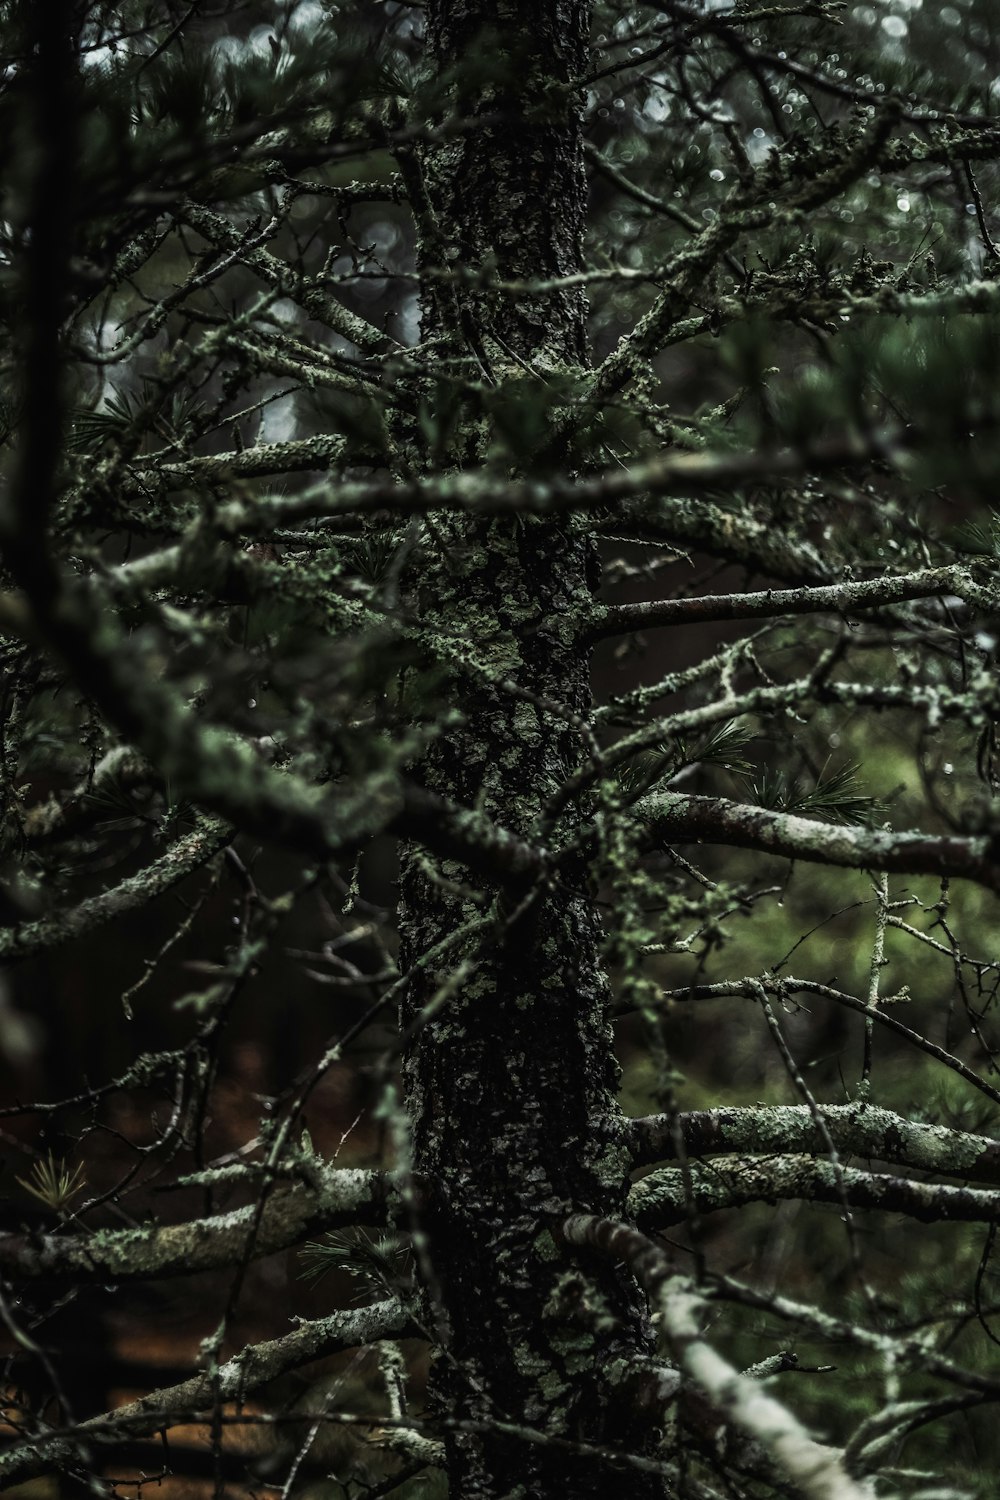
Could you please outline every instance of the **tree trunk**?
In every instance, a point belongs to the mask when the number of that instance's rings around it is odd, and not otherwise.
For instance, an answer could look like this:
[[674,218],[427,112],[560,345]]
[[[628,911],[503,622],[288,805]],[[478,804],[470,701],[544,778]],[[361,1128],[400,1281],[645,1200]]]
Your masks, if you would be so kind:
[[[443,1414],[467,1425],[447,1433],[451,1499],[605,1495],[615,1469],[570,1451],[575,1440],[648,1451],[651,1427],[624,1375],[649,1353],[649,1333],[639,1292],[628,1276],[608,1267],[580,1273],[556,1250],[548,1226],[572,1210],[622,1217],[628,1162],[611,1140],[617,1078],[595,900],[582,870],[539,894],[451,997],[415,1030],[403,1068],[416,1171],[430,1188],[420,1219],[438,1302],[440,1342],[430,1392]],[[577,723],[589,708],[589,662],[571,621],[590,601],[591,542],[570,523],[532,517],[435,519],[417,566],[421,617],[471,663],[462,687],[463,723],[425,757],[421,772],[426,784],[529,839],[544,801],[588,753]],[[481,126],[436,146],[422,158],[424,268],[494,269],[497,278],[542,280],[579,271],[585,192],[577,98],[557,87],[585,72],[590,14],[584,0],[522,0],[502,5],[431,0],[428,43],[456,115],[483,117]],[[503,382],[585,363],[584,302],[579,290],[516,294],[450,285],[439,276],[425,302],[425,332],[451,341],[458,381]],[[476,938],[413,970],[422,955],[484,911],[462,895],[467,871],[404,847],[401,874],[403,961],[414,972],[402,1019],[410,1027],[463,956],[477,958]],[[550,1446],[498,1431],[495,1423],[521,1424],[562,1440]],[[661,1484],[633,1471],[627,1482],[637,1496],[662,1494]],[[486,429],[467,410],[462,439],[468,452]],[[517,898],[496,890],[494,908],[509,915]]]

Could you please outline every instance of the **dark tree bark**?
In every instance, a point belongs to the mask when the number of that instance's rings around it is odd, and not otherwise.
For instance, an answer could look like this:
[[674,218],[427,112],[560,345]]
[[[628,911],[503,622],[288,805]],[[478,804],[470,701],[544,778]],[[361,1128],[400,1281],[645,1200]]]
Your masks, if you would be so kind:
[[[617,1370],[649,1353],[649,1331],[634,1280],[613,1268],[582,1275],[560,1256],[547,1227],[575,1209],[621,1217],[629,1163],[610,1139],[619,1110],[599,921],[585,871],[535,893],[495,892],[498,923],[509,922],[499,941],[450,952],[440,965],[419,966],[420,957],[479,913],[461,895],[462,869],[409,846],[401,858],[403,960],[414,973],[403,1022],[416,1030],[404,1068],[416,1172],[437,1187],[420,1216],[445,1338],[432,1379],[432,1396],[447,1414],[485,1427],[448,1436],[450,1492],[453,1498],[606,1494],[613,1469],[488,1429],[495,1421],[529,1425],[555,1437],[643,1449],[631,1394],[613,1379]],[[421,614],[485,662],[486,673],[464,685],[462,725],[427,757],[422,772],[428,786],[487,813],[517,834],[531,834],[544,800],[581,764],[588,747],[575,723],[589,708],[588,659],[568,621],[589,601],[589,538],[560,520],[459,518],[437,526],[420,563]],[[494,268],[498,280],[564,275],[578,270],[585,192],[577,104],[558,87],[584,71],[589,19],[585,0],[495,5],[441,0],[428,10],[432,52],[458,112],[483,115],[482,127],[426,154],[421,166],[428,201],[423,254],[433,265]],[[453,338],[457,360],[478,359],[487,385],[519,359],[530,372],[585,361],[584,301],[577,291],[523,297],[440,285],[425,313],[433,331]],[[422,1009],[463,956],[477,962],[473,974],[423,1023]],[[472,92],[468,77],[488,48],[503,70],[503,81]],[[661,1494],[660,1484],[632,1473],[636,1493]]]

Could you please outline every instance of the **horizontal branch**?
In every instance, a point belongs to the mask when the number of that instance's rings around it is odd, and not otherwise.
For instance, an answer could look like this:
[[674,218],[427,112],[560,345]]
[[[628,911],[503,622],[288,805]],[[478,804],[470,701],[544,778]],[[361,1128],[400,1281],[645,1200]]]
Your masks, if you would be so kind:
[[13,1279],[66,1278],[78,1282],[146,1280],[237,1266],[247,1257],[262,1258],[329,1230],[358,1224],[379,1225],[385,1223],[390,1182],[381,1172],[356,1169],[335,1169],[318,1164],[310,1182],[276,1186],[266,1199],[262,1213],[256,1202],[226,1213],[162,1227],[154,1223],[133,1229],[105,1230],[81,1234],[0,1233],[0,1273]]
[[67,910],[55,912],[37,920],[23,922],[0,932],[0,961],[17,962],[94,931],[117,917],[142,907],[179,884],[222,850],[233,838],[233,828],[216,818],[202,818],[192,832],[175,842],[155,861],[110,889],[80,902]]
[[670,343],[686,341],[707,333],[717,338],[722,329],[740,321],[770,319],[814,326],[835,326],[839,319],[872,317],[939,318],[967,314],[993,315],[1000,306],[1000,283],[978,280],[963,284],[902,293],[890,280],[873,293],[861,294],[842,289],[834,293],[819,291],[805,296],[794,286],[780,287],[763,295],[723,296],[713,302],[710,310],[676,323],[670,331]]
[[[825,1127],[839,1153],[877,1159],[937,1173],[970,1177],[1000,1185],[1000,1141],[939,1126],[911,1121],[889,1110],[864,1103],[819,1107]],[[692,1157],[742,1152],[771,1153],[824,1152],[825,1144],[808,1105],[724,1108],[680,1113],[675,1117],[686,1152]],[[675,1157],[674,1118],[665,1114],[627,1121],[622,1132],[637,1166]]]
[[618,467],[575,479],[509,478],[485,471],[448,472],[402,481],[392,479],[316,485],[295,495],[266,495],[221,506],[215,524],[232,535],[271,530],[302,520],[386,511],[401,514],[422,514],[438,509],[486,514],[527,513],[544,515],[614,506],[643,495],[672,495],[692,491],[725,489],[751,482],[777,482],[878,459],[890,463],[904,458],[913,440],[895,427],[864,434],[851,432],[802,447],[743,451],[672,452],[626,468]]
[[192,457],[181,461],[150,455],[134,461],[129,468],[119,489],[124,494],[145,494],[190,486],[226,483],[233,479],[278,475],[285,473],[327,469],[345,454],[348,442],[339,434],[318,434],[309,438],[270,444],[257,444],[244,450]]
[[858,610],[874,609],[901,601],[945,595],[962,596],[962,587],[967,577],[965,568],[948,566],[913,573],[817,587],[671,599],[598,608],[584,627],[584,638],[593,640],[653,627],[828,612],[851,613]]
[[660,841],[723,844],[827,865],[900,874],[946,876],[968,879],[1000,893],[1000,864],[990,836],[933,835],[914,831],[875,830],[829,823],[720,798],[665,791],[644,797],[635,807],[648,845]]
[[214,1407],[217,1403],[240,1402],[284,1373],[343,1350],[355,1348],[383,1340],[418,1336],[408,1311],[397,1300],[389,1299],[361,1309],[336,1312],[324,1318],[304,1322],[282,1337],[248,1346],[212,1373],[200,1373],[183,1382],[154,1391],[109,1412],[80,1422],[70,1433],[59,1432],[22,1442],[0,1454],[0,1489],[19,1484],[57,1466],[89,1461],[85,1452],[90,1445],[117,1444],[125,1437],[134,1438],[160,1432],[178,1421]]
[[750,1203],[801,1200],[895,1213],[924,1222],[993,1222],[1000,1214],[1000,1191],[920,1182],[843,1166],[807,1155],[761,1157],[715,1158],[710,1164],[690,1163],[686,1172],[680,1168],[661,1168],[639,1181],[628,1196],[629,1212],[642,1229],[651,1232],[684,1222],[689,1213],[689,1199],[699,1214],[740,1207]]

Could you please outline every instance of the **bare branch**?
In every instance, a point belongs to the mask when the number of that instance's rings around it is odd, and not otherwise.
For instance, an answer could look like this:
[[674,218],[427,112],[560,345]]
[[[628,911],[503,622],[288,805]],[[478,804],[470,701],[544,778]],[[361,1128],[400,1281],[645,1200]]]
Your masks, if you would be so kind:
[[971,1086],[995,1103],[1000,1105],[1000,1092],[959,1057],[897,1019],[884,1000],[880,1007],[872,1008],[856,996],[818,981],[766,972],[759,976],[741,978],[662,991],[661,998],[665,1001],[694,1002],[710,1001],[731,996],[759,1002],[761,991],[785,999],[799,993],[816,995],[871,1019],[880,1027],[896,1033],[910,1044],[967,1081]]

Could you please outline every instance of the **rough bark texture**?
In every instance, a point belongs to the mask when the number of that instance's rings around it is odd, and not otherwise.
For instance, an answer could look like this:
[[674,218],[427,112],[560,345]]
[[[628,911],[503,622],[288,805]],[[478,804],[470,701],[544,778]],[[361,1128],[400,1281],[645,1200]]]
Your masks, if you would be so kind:
[[[584,1276],[557,1251],[546,1225],[575,1209],[620,1216],[627,1188],[628,1159],[614,1139],[616,1073],[596,909],[582,872],[537,897],[463,985],[417,1032],[406,1057],[405,1082],[417,1173],[437,1186],[420,1214],[442,1314],[431,1396],[451,1417],[527,1425],[558,1437],[647,1449],[633,1390],[612,1375],[650,1347],[641,1297],[630,1275],[606,1267]],[[435,544],[421,558],[421,615],[454,639],[471,642],[492,680],[463,690],[464,725],[429,755],[421,771],[428,787],[486,811],[514,833],[529,837],[545,797],[582,763],[586,745],[571,720],[589,707],[588,660],[569,621],[588,600],[589,541],[552,519],[456,518],[435,526]],[[585,71],[589,11],[583,0],[493,5],[434,0],[428,12],[430,47],[445,80],[455,67],[455,108],[484,115],[484,128],[427,154],[421,165],[431,216],[424,256],[464,267],[494,265],[499,278],[542,277],[579,269],[584,190],[576,103],[551,87]],[[575,292],[523,297],[460,288],[460,305],[437,293],[424,314],[430,327],[491,367],[512,350],[531,365],[580,364],[585,357],[584,306]],[[448,1437],[451,1500],[606,1494],[615,1469],[567,1451],[480,1430]],[[409,847],[402,852],[402,956],[409,965],[480,911],[454,888],[468,873]],[[418,968],[403,1010],[411,1026],[459,956],[453,950],[439,967]],[[509,61],[507,76],[473,94],[474,60],[487,55]],[[509,682],[570,712],[561,719],[502,686]],[[635,1494],[661,1494],[658,1480],[632,1474]],[[517,896],[496,892],[500,912],[516,906]]]
[[[500,280],[523,278],[539,281],[580,271],[580,244],[586,192],[577,96],[564,85],[584,74],[589,45],[589,4],[584,0],[513,0],[495,5],[482,0],[431,0],[427,14],[429,47],[451,108],[461,118],[482,117],[483,127],[450,141],[425,155],[426,186],[437,227],[436,244],[424,245],[427,258],[466,273],[493,270]],[[484,291],[462,293],[460,312],[463,333],[474,345],[497,341],[536,365],[541,357],[582,363],[586,360],[585,303],[581,289],[496,297]],[[450,301],[446,294],[437,300],[445,308]]]

